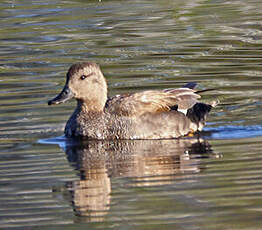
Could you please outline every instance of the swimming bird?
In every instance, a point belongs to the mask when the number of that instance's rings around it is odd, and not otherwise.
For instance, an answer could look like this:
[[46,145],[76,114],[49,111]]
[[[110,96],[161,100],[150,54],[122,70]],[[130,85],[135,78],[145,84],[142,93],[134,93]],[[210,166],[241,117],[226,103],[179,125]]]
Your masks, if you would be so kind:
[[213,102],[209,104],[199,102],[200,96],[195,89],[197,83],[189,83],[180,88],[175,89],[153,90],[149,90],[133,93],[129,93],[108,97],[107,92],[107,84],[102,72],[98,64],[91,62],[72,64],[67,73],[65,86],[59,95],[48,102],[48,106],[62,103],[74,97],[77,102],[77,106],[67,123],[64,131],[66,137],[85,137],[90,139],[165,139],[176,138],[191,134],[202,130],[205,123],[206,118],[212,107],[216,106],[217,102]]

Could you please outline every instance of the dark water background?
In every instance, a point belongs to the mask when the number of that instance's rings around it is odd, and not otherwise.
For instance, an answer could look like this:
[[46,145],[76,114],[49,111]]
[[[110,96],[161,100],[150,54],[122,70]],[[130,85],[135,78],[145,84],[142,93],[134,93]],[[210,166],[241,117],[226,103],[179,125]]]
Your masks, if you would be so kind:
[[[258,0],[237,1],[215,0],[183,0],[87,1],[13,0],[0,3],[0,201],[0,229],[195,229],[261,229],[262,223],[262,150],[262,102],[262,2]],[[64,125],[75,106],[74,102],[52,107],[47,107],[47,100],[55,96],[64,84],[65,73],[72,63],[89,60],[100,64],[108,82],[111,95],[138,90],[178,87],[189,81],[198,81],[200,89],[211,88],[218,89],[205,93],[204,99],[220,98],[221,103],[212,113],[205,129],[199,138],[177,140],[151,141],[90,142],[80,143],[65,140],[62,136]]]

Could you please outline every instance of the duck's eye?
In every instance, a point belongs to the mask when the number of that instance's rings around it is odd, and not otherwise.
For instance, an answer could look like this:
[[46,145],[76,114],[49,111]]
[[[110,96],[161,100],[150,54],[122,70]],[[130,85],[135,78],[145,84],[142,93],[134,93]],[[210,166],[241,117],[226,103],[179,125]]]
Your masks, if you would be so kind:
[[88,77],[92,76],[94,73],[92,72],[86,75],[81,75],[80,79],[83,80],[84,80]]
[[83,80],[88,77],[85,75],[83,75],[79,78],[82,80]]

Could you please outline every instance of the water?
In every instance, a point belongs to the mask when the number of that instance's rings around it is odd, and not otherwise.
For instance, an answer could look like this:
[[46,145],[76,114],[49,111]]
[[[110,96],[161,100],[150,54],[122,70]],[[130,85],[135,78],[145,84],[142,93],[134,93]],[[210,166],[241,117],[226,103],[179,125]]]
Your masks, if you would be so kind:
[[[261,159],[262,135],[262,92],[262,30],[261,16],[262,4],[258,1],[204,1],[200,0],[152,1],[141,0],[133,1],[41,1],[9,1],[0,2],[0,105],[0,229],[191,229],[261,229],[262,195]],[[211,114],[206,127],[199,137],[179,140],[151,141],[87,142],[79,143],[63,138],[63,128],[76,103],[72,102],[48,108],[47,101],[55,96],[63,87],[66,71],[73,62],[93,60],[100,64],[109,84],[110,95],[148,89],[160,89],[180,86],[187,82],[198,81],[200,89],[217,88],[204,94],[204,100],[217,98],[222,102]]]

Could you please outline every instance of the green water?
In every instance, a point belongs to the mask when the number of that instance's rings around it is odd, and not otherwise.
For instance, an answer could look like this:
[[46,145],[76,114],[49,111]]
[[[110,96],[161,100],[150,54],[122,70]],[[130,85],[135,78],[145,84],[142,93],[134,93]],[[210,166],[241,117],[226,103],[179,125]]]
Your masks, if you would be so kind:
[[[258,1],[187,0],[85,1],[48,1],[9,0],[0,3],[0,194],[0,229],[173,229],[201,230],[206,229],[260,229],[262,222],[262,159],[261,155],[262,139],[262,79],[262,3]],[[62,137],[65,123],[75,107],[75,101],[49,108],[47,101],[55,96],[63,87],[66,72],[71,64],[80,61],[93,61],[99,63],[108,82],[110,95],[149,89],[175,88],[191,81],[198,81],[200,89],[217,88],[204,94],[204,100],[218,98],[221,102],[211,113],[206,127],[199,138],[176,140],[154,141],[89,142],[77,143]]]

